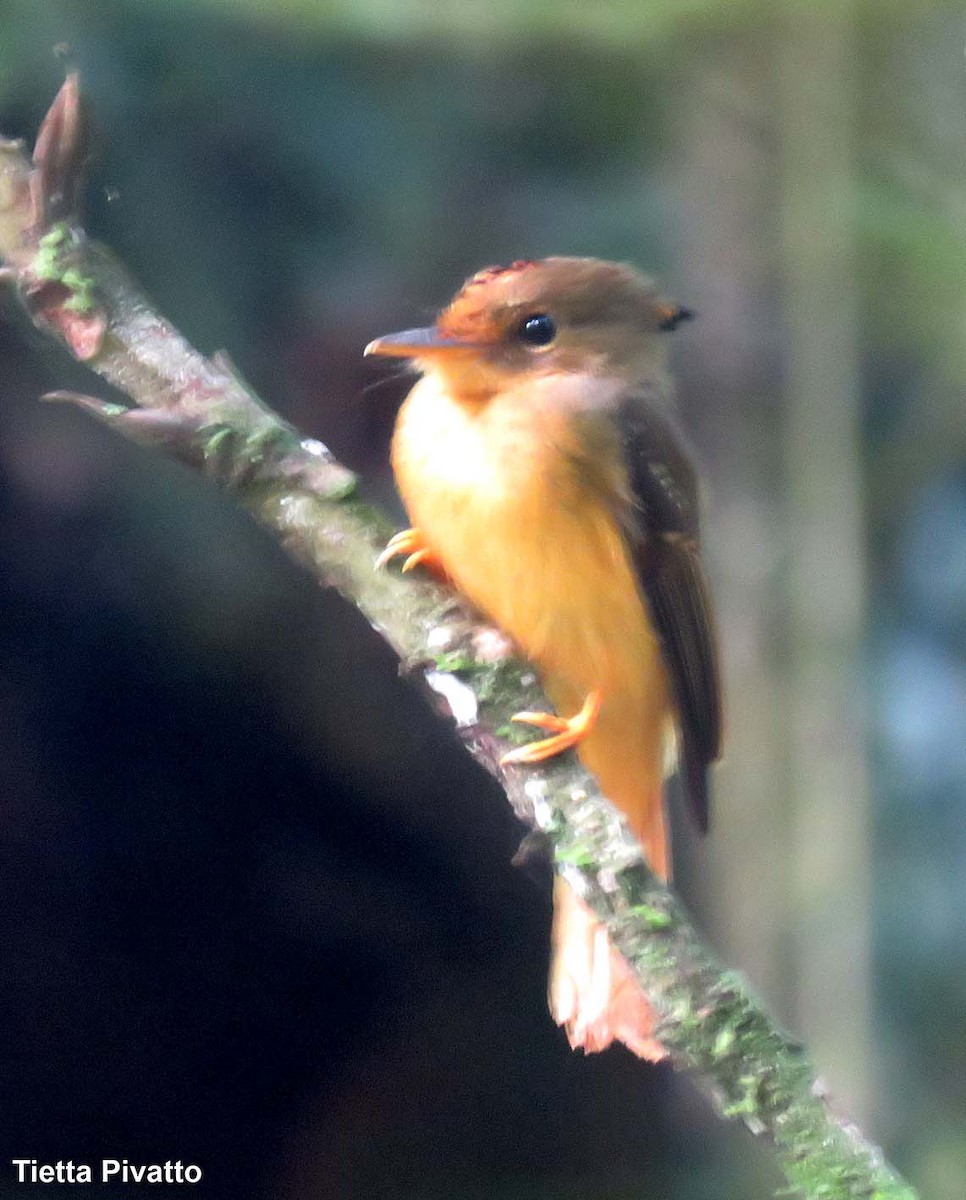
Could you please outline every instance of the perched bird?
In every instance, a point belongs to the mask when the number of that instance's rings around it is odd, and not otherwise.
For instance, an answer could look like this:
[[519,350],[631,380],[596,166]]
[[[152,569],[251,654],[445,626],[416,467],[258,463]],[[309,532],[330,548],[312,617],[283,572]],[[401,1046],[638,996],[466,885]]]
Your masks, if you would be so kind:
[[[662,795],[665,774],[676,761],[696,824],[705,831],[708,821],[707,767],[719,756],[721,733],[720,687],[711,605],[698,550],[698,492],[695,472],[672,421],[666,335],[692,313],[663,300],[648,279],[629,267],[588,258],[556,257],[484,269],[470,278],[432,326],[379,337],[365,353],[410,358],[421,376],[400,410],[392,445],[393,470],[413,527],[394,538],[381,559],[406,553],[407,565],[431,559],[478,609],[506,632],[535,667],[558,714],[518,714],[551,735],[514,751],[504,761],[534,762],[574,745],[607,797],[626,814],[653,869],[667,879],[672,864]],[[575,1046],[595,1051],[618,1039],[644,1058],[664,1053],[652,1037],[653,1016],[627,965],[577,896],[559,879],[555,888],[554,953],[549,985],[551,1010]]]

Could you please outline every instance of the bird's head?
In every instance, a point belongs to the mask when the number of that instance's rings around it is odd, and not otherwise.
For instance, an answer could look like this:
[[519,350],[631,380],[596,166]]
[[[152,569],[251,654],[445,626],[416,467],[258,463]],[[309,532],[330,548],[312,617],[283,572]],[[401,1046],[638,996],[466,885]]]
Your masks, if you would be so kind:
[[365,354],[411,358],[422,373],[442,372],[452,394],[478,401],[528,376],[552,373],[614,375],[633,381],[645,378],[663,365],[666,354],[662,335],[694,314],[662,299],[650,280],[628,266],[588,258],[556,257],[483,269],[468,280],[432,326],[379,337],[366,347]]

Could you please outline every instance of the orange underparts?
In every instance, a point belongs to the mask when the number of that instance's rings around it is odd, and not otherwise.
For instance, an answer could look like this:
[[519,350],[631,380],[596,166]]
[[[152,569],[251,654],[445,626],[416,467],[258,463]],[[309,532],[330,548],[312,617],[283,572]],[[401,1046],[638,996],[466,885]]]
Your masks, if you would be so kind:
[[[500,758],[501,765],[536,764],[576,746],[590,733],[596,723],[602,703],[602,692],[595,688],[587,696],[579,712],[568,719],[550,713],[526,711],[514,714],[511,719],[516,722],[528,724],[548,731],[552,736],[519,747]],[[420,529],[413,527],[402,530],[393,536],[376,560],[375,567],[380,569],[394,558],[405,556],[401,571],[406,574],[418,566],[423,566],[442,582],[448,582],[448,575],[442,562],[426,541]]]
[[594,728],[602,702],[602,692],[595,688],[588,695],[580,711],[572,718],[563,718],[550,713],[534,712],[521,712],[513,715],[512,720],[531,725],[551,732],[553,736],[517,748],[501,758],[501,765],[514,764],[534,764],[545,760],[577,745]]
[[417,528],[409,528],[399,532],[392,537],[376,560],[375,567],[380,568],[396,557],[406,556],[401,569],[404,574],[421,565],[428,570],[441,582],[448,582],[448,575],[441,561],[432,549],[427,544],[421,531]]

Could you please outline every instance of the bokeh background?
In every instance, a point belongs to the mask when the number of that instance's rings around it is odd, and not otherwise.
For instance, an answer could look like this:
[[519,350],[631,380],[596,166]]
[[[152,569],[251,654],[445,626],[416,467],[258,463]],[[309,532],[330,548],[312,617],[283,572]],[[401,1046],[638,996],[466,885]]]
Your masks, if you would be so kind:
[[[931,1200],[959,1200],[966,1187],[966,421],[966,9],[936,0],[606,0],[550,4],[274,0],[0,0],[0,132],[31,138],[67,67],[78,67],[95,126],[86,226],[116,250],[166,314],[205,352],[224,347],[269,403],[360,471],[370,496],[392,507],[387,440],[406,383],[360,355],[371,336],[421,322],[479,265],[554,252],[627,259],[654,271],[700,318],[673,338],[683,419],[708,481],[707,551],[725,648],[729,732],[709,841],[680,832],[678,883],[713,943],[809,1045],[830,1088]],[[390,655],[346,605],[323,593],[223,493],[67,409],[36,402],[51,387],[102,388],[25,325],[7,299],[0,343],[0,1197],[19,1195],[9,1158],[198,1162],[206,1195],[239,1197],[752,1199],[779,1185],[766,1147],[716,1118],[688,1083],[618,1052],[574,1057],[543,1007],[549,912],[546,870],[508,865],[520,834],[496,794],[397,675]]]

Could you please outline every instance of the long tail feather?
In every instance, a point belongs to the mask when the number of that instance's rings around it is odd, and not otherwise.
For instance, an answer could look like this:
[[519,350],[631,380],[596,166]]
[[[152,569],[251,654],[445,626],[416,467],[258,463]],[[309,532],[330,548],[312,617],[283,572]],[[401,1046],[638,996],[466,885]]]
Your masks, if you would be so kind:
[[556,878],[554,887],[553,955],[549,983],[549,1005],[554,1019],[566,1030],[571,1046],[590,1052],[601,1051],[615,1041],[621,1042],[640,1058],[655,1062],[667,1056],[665,1050],[653,1037],[654,1013],[627,962],[610,944],[606,932],[589,909],[562,879]]

